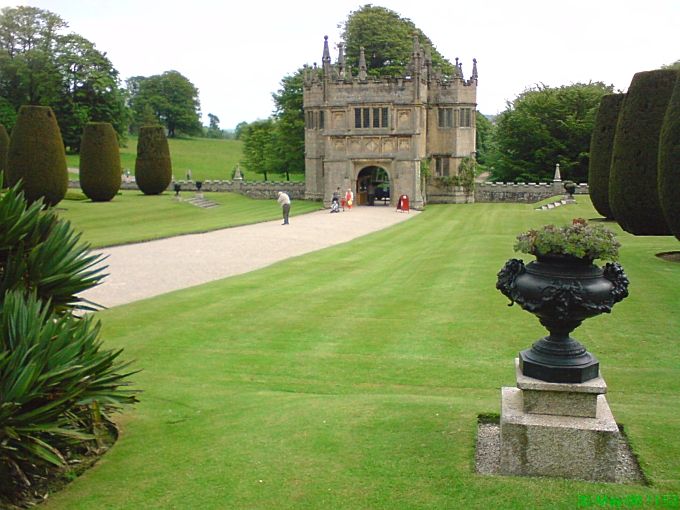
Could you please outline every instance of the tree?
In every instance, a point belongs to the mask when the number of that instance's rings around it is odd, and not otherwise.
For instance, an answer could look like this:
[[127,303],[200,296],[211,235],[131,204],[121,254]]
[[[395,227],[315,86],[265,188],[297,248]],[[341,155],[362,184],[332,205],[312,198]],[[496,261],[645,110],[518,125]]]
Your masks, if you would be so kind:
[[658,172],[659,138],[662,124],[677,76],[677,71],[668,69],[635,73],[620,111],[613,147],[609,183],[609,195],[610,205],[614,218],[624,230],[635,235],[669,235],[670,232],[660,205],[658,189]]
[[104,53],[98,51],[93,43],[76,34],[61,34],[67,27],[67,23],[54,13],[33,7],[3,8],[0,15],[0,94],[4,99],[0,104],[0,113],[7,123],[5,110],[8,106],[16,112],[23,105],[40,105],[52,107],[59,119],[62,138],[65,145],[75,151],[79,149],[80,138],[83,126],[90,121],[111,122],[120,137],[125,135],[128,118],[117,72]]
[[7,168],[7,157],[9,148],[9,144],[10,140],[5,126],[0,123],[0,172],[3,174],[0,177],[0,189],[5,187],[5,176]]
[[7,182],[12,187],[20,181],[27,200],[33,202],[42,199],[49,205],[55,205],[63,199],[68,187],[68,176],[64,148],[56,118],[51,108],[44,106],[22,106],[10,138],[10,142],[7,161]]
[[50,101],[62,127],[62,135],[65,145],[73,150],[78,152],[83,129],[88,122],[105,122],[111,124],[119,135],[125,136],[129,119],[123,92],[119,85],[118,73],[105,55],[97,50],[93,43],[75,33],[58,37],[58,43],[54,55],[57,69],[61,76],[62,86],[58,100]]
[[248,123],[244,121],[238,123],[235,127],[234,134],[234,138],[237,140],[241,140],[241,136],[245,128],[246,129],[248,125]]
[[202,129],[200,121],[200,106],[198,89],[187,78],[177,71],[171,70],[159,75],[147,77],[131,77],[132,82],[128,81],[128,91],[136,92],[130,99],[130,105],[133,111],[134,119],[137,126],[141,126],[148,121],[149,111],[153,112],[154,117],[166,128],[169,137],[175,137],[179,131],[188,134],[200,134]]
[[477,151],[476,160],[477,164],[482,165],[486,165],[487,161],[487,155],[490,149],[491,140],[493,136],[494,126],[490,120],[478,111],[476,113],[476,147]]
[[0,124],[4,125],[7,130],[11,131],[16,121],[16,112],[13,106],[9,102],[8,100],[3,97],[0,97]]
[[589,145],[595,117],[602,96],[612,92],[613,86],[598,82],[588,82],[554,88],[542,85],[524,91],[499,115],[494,137],[493,152],[489,156],[488,164],[493,167],[493,179],[504,181],[543,181],[552,179],[554,165],[559,162],[563,177],[578,182],[584,182],[587,178],[589,158]]
[[276,106],[274,128],[272,143],[273,150],[271,167],[275,173],[285,174],[288,181],[291,173],[305,174],[304,139],[303,79],[303,70],[299,69],[295,74],[284,77],[281,83],[282,87],[277,93],[272,94]]
[[680,73],[679,71],[665,115],[661,130],[659,141],[658,174],[658,188],[660,204],[669,228],[676,238],[680,241]]
[[244,167],[250,171],[263,174],[265,182],[272,168],[273,141],[274,123],[272,119],[254,121],[241,129],[241,140],[243,141]]
[[209,122],[209,126],[207,132],[207,138],[223,138],[223,133],[219,126],[220,120],[218,116],[211,113],[208,114]]
[[137,154],[135,164],[135,178],[140,190],[147,195],[154,195],[162,193],[168,186],[172,179],[172,168],[168,142],[162,126],[144,126],[140,128],[137,149]]
[[115,132],[111,124],[100,122],[86,124],[83,132],[80,159],[80,168],[79,175],[81,188],[84,194],[93,201],[111,201],[121,186],[121,173],[120,152]]
[[680,70],[680,60],[678,60],[673,63],[668,65],[664,65],[663,64],[662,69],[669,69]]
[[609,203],[609,182],[612,152],[619,114],[626,94],[610,94],[602,97],[596,118],[590,145],[590,158],[588,179],[590,196],[594,207],[604,218],[614,218]]
[[347,61],[354,69],[358,69],[360,48],[364,46],[367,66],[367,71],[370,76],[397,76],[404,75],[407,71],[413,49],[413,33],[417,34],[421,45],[430,49],[433,65],[441,70],[444,75],[452,75],[455,67],[437,51],[432,42],[412,21],[387,8],[368,4],[355,11],[351,12],[344,24],[342,34],[345,44]]

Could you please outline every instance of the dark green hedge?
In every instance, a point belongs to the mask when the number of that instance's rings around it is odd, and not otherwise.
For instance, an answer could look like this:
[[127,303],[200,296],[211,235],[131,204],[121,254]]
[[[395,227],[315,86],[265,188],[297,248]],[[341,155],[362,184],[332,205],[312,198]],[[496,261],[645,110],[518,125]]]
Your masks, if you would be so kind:
[[119,190],[121,182],[121,169],[118,139],[115,131],[110,123],[102,122],[93,122],[87,124],[84,129],[80,147],[80,185],[84,194],[93,201],[110,201]]
[[65,196],[68,185],[68,175],[64,147],[56,118],[51,108],[43,106],[22,106],[11,134],[8,155],[7,169],[8,185],[13,185],[22,179],[26,199],[31,202],[44,198],[47,204],[54,205],[60,202]]
[[659,143],[658,176],[658,188],[660,203],[668,225],[674,236],[680,240],[680,73],[678,73],[672,95],[666,111],[661,131]]
[[137,147],[137,155],[135,165],[135,177],[138,187],[144,194],[153,195],[162,193],[168,186],[172,179],[172,169],[168,143],[163,126],[144,126],[140,128]]
[[610,173],[609,188],[610,206],[614,217],[623,229],[635,235],[669,235],[670,231],[660,206],[657,181],[659,136],[664,116],[676,79],[676,71],[668,69],[635,73],[620,112],[614,143]]
[[589,192],[593,205],[600,215],[606,218],[613,218],[609,202],[609,179],[613,144],[619,113],[626,94],[609,94],[602,97],[596,117],[590,144],[590,157],[588,178]]
[[0,170],[3,174],[3,177],[0,177],[0,187],[2,188],[6,187],[5,184],[6,179],[4,178],[4,174],[7,168],[7,156],[9,148],[9,138],[8,134],[4,125],[0,124]]

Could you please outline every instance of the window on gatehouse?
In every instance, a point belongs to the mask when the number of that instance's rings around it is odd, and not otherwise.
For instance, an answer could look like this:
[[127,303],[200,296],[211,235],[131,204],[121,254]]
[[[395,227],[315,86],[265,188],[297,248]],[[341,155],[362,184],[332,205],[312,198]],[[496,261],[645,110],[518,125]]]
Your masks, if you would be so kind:
[[359,129],[368,128],[385,128],[389,127],[389,107],[374,107],[370,108],[364,107],[354,109],[355,117],[355,128]]
[[470,108],[462,108],[460,111],[460,127],[472,127],[472,109]]
[[432,158],[434,159],[435,175],[437,177],[446,177],[450,176],[450,157],[447,155],[437,155]]
[[451,128],[454,126],[453,115],[453,108],[447,107],[438,108],[438,128]]

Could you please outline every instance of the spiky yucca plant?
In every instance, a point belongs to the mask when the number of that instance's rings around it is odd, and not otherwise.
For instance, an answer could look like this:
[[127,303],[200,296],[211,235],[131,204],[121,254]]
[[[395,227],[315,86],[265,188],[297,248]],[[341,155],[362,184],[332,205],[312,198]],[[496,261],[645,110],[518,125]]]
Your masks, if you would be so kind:
[[61,465],[72,448],[93,442],[102,420],[109,424],[108,414],[136,400],[134,392],[125,388],[128,384],[127,364],[118,360],[121,350],[103,350],[100,338],[100,323],[91,315],[81,318],[73,314],[77,310],[92,310],[97,306],[79,298],[78,293],[97,284],[103,276],[100,257],[89,254],[87,245],[79,243],[79,236],[71,227],[39,202],[29,204],[17,184],[0,195],[0,508],[30,482],[31,476],[46,465]]

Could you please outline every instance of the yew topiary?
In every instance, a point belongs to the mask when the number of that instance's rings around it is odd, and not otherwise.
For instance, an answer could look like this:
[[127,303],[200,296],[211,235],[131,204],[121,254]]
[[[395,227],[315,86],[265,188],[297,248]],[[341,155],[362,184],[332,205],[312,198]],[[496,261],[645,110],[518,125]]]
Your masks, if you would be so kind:
[[661,207],[670,230],[676,238],[680,241],[680,73],[678,73],[672,95],[667,108],[661,130],[659,142],[658,173],[658,190]]
[[93,201],[110,201],[119,190],[121,182],[121,165],[117,135],[111,124],[104,122],[92,122],[85,126],[82,137],[80,155],[80,183],[83,193]]
[[626,94],[609,94],[602,97],[596,117],[590,144],[590,155],[588,179],[589,192],[593,205],[600,215],[606,218],[613,218],[609,202],[609,179],[613,144],[619,113]]
[[659,201],[657,175],[658,165],[659,136],[664,117],[677,76],[676,71],[668,69],[635,73],[620,112],[614,142],[609,182],[609,196],[611,210],[615,219],[623,229],[635,235],[669,235],[670,231],[667,224]]
[[11,134],[7,162],[7,182],[10,187],[22,179],[25,196],[30,203],[43,198],[46,204],[55,205],[63,199],[68,187],[68,175],[63,142],[55,115],[50,107],[42,106],[22,106]]
[[9,147],[9,137],[5,128],[4,125],[0,124],[0,187],[2,188],[6,187],[5,183],[6,179],[4,176],[7,168],[7,155]]
[[144,194],[153,195],[162,193],[170,184],[172,177],[172,169],[168,143],[163,126],[144,126],[140,128],[137,147],[137,155],[135,165],[135,176],[138,187]]

